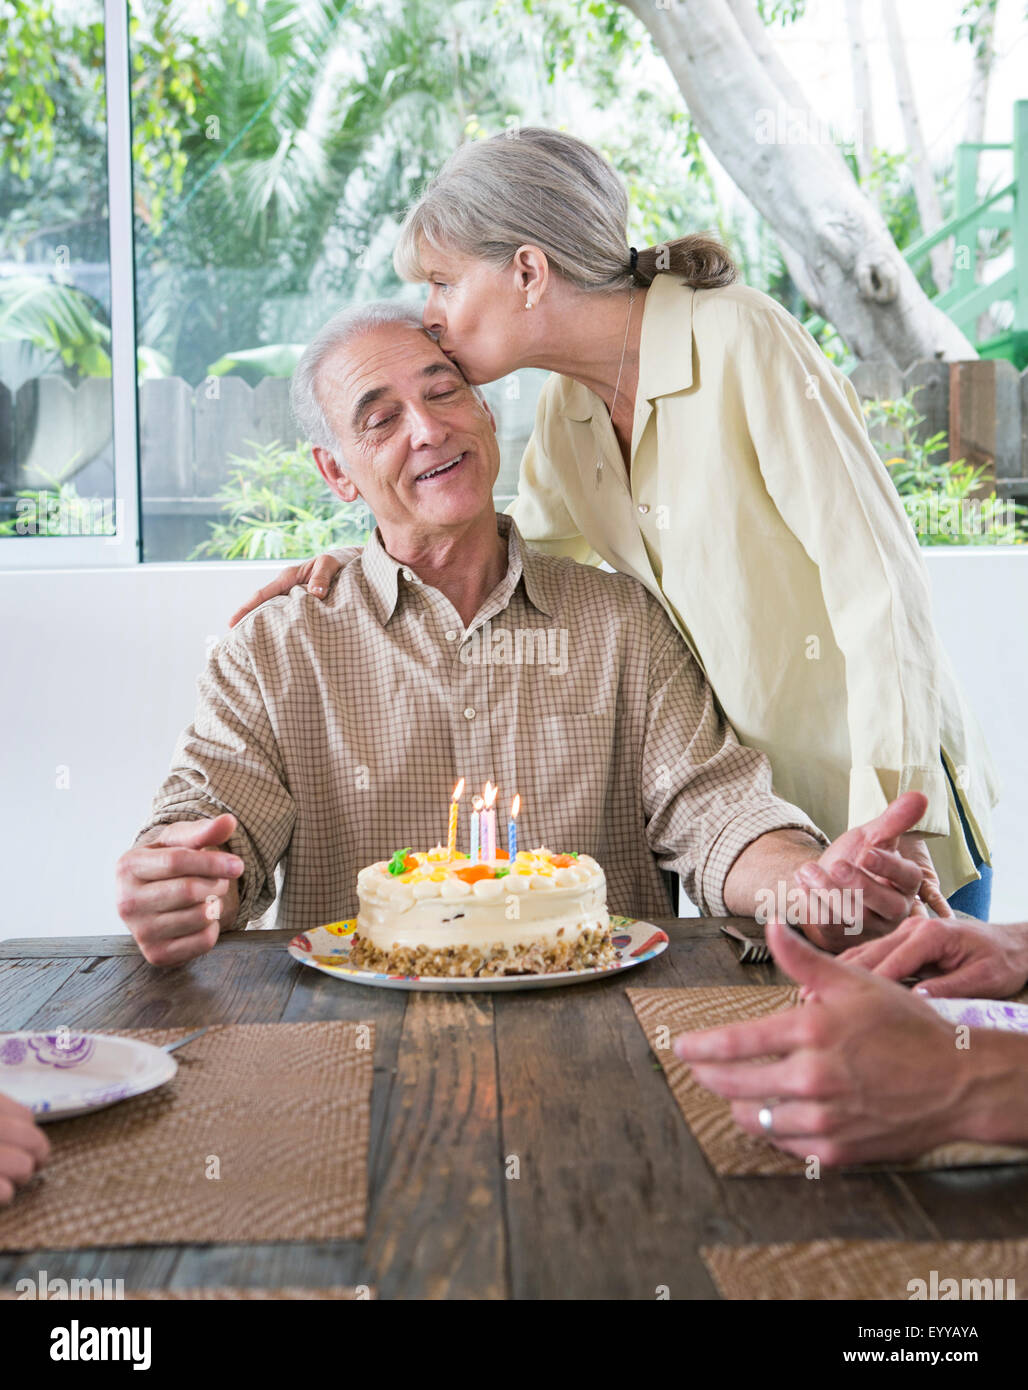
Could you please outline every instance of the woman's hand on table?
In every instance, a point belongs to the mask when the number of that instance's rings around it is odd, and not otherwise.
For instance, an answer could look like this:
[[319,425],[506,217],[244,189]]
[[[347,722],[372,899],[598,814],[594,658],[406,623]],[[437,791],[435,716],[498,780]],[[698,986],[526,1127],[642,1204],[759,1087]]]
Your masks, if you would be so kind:
[[866,969],[885,978],[898,981],[914,975],[926,968],[933,968],[940,973],[916,986],[916,992],[935,997],[1005,998],[1020,991],[1028,982],[1028,923],[1008,925],[974,924],[960,919],[938,920],[915,916],[905,921],[893,933],[883,938],[848,949],[838,959]]
[[214,818],[179,821],[155,828],[153,838],[121,855],[116,868],[119,914],[131,931],[145,958],[153,965],[177,966],[211,950],[217,941],[221,925],[231,926],[239,907],[238,881],[245,868],[242,860],[222,847],[237,827],[236,817],[225,813]]
[[13,1198],[17,1187],[27,1183],[48,1160],[50,1155],[50,1143],[40,1127],[36,1125],[31,1110],[0,1092],[0,1206],[9,1203]]
[[[674,1042],[675,1055],[688,1062],[701,1085],[730,1100],[733,1117],[743,1129],[804,1160],[815,1157],[827,1165],[913,1157],[959,1134],[961,1112],[976,1063],[975,1049],[958,1050],[954,1026],[902,987],[823,954],[774,919],[767,925],[767,940],[778,966],[815,995],[811,1002],[765,1018],[682,1035]],[[765,1106],[771,1108],[771,1132],[762,1127],[757,1116]]]
[[275,579],[252,595],[231,617],[229,626],[233,627],[244,617],[269,599],[288,594],[294,586],[303,585],[315,596],[323,599],[327,594],[332,581],[342,566],[340,560],[330,553],[324,553],[298,565],[287,568]]
[[[901,794],[880,815],[863,826],[846,831],[831,844],[817,860],[807,860],[794,871],[797,884],[807,893],[811,905],[805,930],[810,939],[826,949],[838,951],[858,933],[864,940],[893,931],[899,923],[915,912],[925,875],[925,865],[910,856],[921,839],[908,833],[927,809],[927,798],[921,793],[912,791]],[[861,894],[859,912],[847,914],[846,921],[825,921],[820,905],[846,902],[840,893]],[[947,914],[952,911],[942,899]]]

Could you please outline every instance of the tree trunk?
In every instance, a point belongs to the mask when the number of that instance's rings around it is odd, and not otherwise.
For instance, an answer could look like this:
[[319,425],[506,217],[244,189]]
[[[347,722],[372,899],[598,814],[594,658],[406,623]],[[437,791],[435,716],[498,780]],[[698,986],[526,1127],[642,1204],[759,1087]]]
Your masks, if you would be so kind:
[[904,368],[919,359],[965,360],[976,356],[973,346],[950,319],[931,305],[894,244],[880,215],[856,186],[842,156],[821,130],[796,129],[778,90],[724,0],[695,0],[669,8],[670,0],[621,0],[648,28],[677,81],[698,131],[731,177],[777,233],[803,259],[815,303],[860,359],[887,359]]
[[[882,0],[881,7],[905,137],[910,154],[912,181],[923,234],[928,235],[941,225],[943,219],[940,203],[916,105],[911,77],[896,7],[895,0]],[[943,293],[951,286],[952,274],[953,241],[949,239],[928,253],[934,281],[939,292]]]
[[873,150],[876,145],[872,108],[870,73],[863,21],[863,0],[844,0],[847,32],[849,40],[855,114],[854,127],[860,133],[856,144],[857,166],[862,180],[866,179],[871,170],[873,162]]
[[971,42],[974,51],[972,80],[968,99],[964,143],[983,143],[988,93],[995,53],[995,25],[998,0],[986,0],[982,7],[981,16],[974,28]]
[[[986,0],[981,9],[980,17],[972,32],[973,62],[971,87],[968,98],[964,143],[980,144],[984,142],[988,93],[995,54],[995,28],[998,0]],[[977,320],[976,331],[978,341],[983,342],[994,335],[996,328],[991,312],[987,310]],[[976,263],[979,281],[983,281],[987,255],[979,248],[976,252]]]

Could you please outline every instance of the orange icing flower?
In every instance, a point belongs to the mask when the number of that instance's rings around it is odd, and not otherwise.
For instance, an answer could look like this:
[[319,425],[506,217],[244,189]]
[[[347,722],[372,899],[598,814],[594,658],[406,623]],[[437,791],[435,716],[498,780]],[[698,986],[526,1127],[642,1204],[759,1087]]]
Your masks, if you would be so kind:
[[550,857],[550,863],[556,867],[571,867],[575,862],[570,855],[563,854]]
[[486,864],[475,864],[455,870],[456,876],[468,884],[472,884],[483,879],[491,879],[495,876],[493,869]]

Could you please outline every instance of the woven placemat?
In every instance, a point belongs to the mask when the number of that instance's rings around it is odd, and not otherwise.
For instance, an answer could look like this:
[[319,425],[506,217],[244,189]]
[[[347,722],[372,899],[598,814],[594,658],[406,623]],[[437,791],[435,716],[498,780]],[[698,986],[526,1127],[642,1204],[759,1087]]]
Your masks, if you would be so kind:
[[[916,1294],[929,1298],[962,1298],[1025,1299],[1028,1294],[1028,1239],[999,1241],[900,1242],[865,1240],[819,1240],[808,1243],[703,1247],[699,1252],[723,1298],[734,1300],[909,1300]],[[924,1289],[913,1283],[916,1279],[924,1282]]]
[[[99,1111],[46,1126],[53,1151],[49,1163],[0,1213],[0,1249],[7,1251],[47,1248],[352,1239],[364,1236],[374,1025],[329,1021],[279,1024],[218,1025],[177,1053],[178,1073],[167,1085]],[[158,1045],[186,1036],[187,1028],[111,1031]]]
[[[687,1064],[676,1057],[671,1047],[676,1036],[684,1031],[719,1027],[733,1022],[762,1017],[793,1007],[799,1000],[796,987],[730,987],[630,989],[626,991],[644,1033],[662,1067],[682,1113],[714,1171],[723,1176],[769,1176],[805,1173],[805,1162],[742,1130],[734,1121],[729,1102],[700,1086]],[[1028,1162],[1028,1150],[962,1141],[935,1148],[913,1162],[854,1166],[861,1171],[876,1169],[930,1169]]]
[[[150,1301],[264,1301],[274,1300],[305,1301],[360,1301],[376,1299],[376,1291],[368,1286],[337,1286],[322,1288],[308,1288],[297,1286],[266,1288],[213,1286],[183,1289],[147,1289],[126,1291],[120,1298],[107,1300],[78,1296],[75,1301],[95,1302]],[[13,1292],[0,1292],[0,1301],[20,1301],[26,1296]],[[66,1301],[66,1294],[46,1296],[42,1301]]]

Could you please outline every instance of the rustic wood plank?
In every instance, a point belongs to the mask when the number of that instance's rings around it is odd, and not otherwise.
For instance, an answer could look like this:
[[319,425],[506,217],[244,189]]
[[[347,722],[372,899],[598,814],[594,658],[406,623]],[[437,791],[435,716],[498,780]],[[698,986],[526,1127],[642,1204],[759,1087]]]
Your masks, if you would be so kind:
[[[138,948],[130,933],[106,936],[14,938],[0,939],[0,958],[30,958],[53,959],[64,957],[84,957],[124,955],[139,955]],[[215,948],[216,953],[237,949],[246,951],[265,949],[288,941],[296,934],[291,929],[254,930],[229,931],[221,936]]]
[[149,965],[140,955],[95,960],[83,965],[25,1022],[24,1027],[51,1028],[63,1023],[78,1030],[163,1027],[198,1027],[204,1024],[278,1021],[293,986],[295,964],[282,949],[248,954],[216,949],[204,957],[166,971]]
[[359,1241],[320,1242],[285,1242],[245,1245],[199,1246],[182,1248],[173,1273],[157,1287],[183,1288],[217,1286],[238,1286],[244,1288],[262,1288],[292,1286],[321,1287],[361,1284],[362,1247]]
[[0,1030],[13,1031],[22,1029],[26,1020],[42,1007],[47,999],[60,988],[79,967],[76,961],[13,960],[0,967]]
[[942,432],[949,434],[949,400],[950,378],[949,364],[945,362],[927,360],[913,363],[904,374],[904,393],[914,387],[919,387],[913,399],[914,406],[918,413],[925,417],[921,425],[917,428],[916,437],[922,442],[933,435]]
[[996,1239],[1028,1236],[1028,1165],[1008,1166],[896,1175],[896,1181],[909,1193],[910,1199],[924,1213],[931,1227],[932,1237],[960,1240],[969,1239]]
[[0,1254],[0,1287],[11,1291],[20,1279],[29,1278],[38,1284],[40,1271],[45,1271],[49,1279],[95,1278],[116,1280],[121,1279],[125,1290],[136,1288],[162,1288],[168,1286],[180,1257],[180,1248],[172,1246],[149,1246],[99,1250],[40,1250],[11,1254]]
[[288,450],[293,449],[301,433],[293,417],[289,400],[290,382],[288,378],[264,377],[257,385],[253,393],[253,422],[250,438],[261,443],[270,443],[277,441]]
[[15,408],[13,396],[8,386],[0,380],[0,498],[13,498],[18,488],[22,486],[19,476],[18,461],[15,444]]
[[979,487],[992,487],[992,480],[1019,478],[1021,471],[1021,429],[1018,373],[1011,363],[1001,359],[984,359],[976,361],[951,363],[950,406],[950,456],[954,459],[964,458],[976,465],[986,465],[988,471]]
[[410,993],[405,1011],[388,1117],[388,1139],[372,1172],[373,1198],[369,1213],[365,1252],[368,1277],[383,1298],[461,1298],[494,1299],[508,1296],[499,1135],[499,1107],[493,1025],[495,995]]
[[502,1117],[501,1160],[513,1175],[503,1181],[510,1243],[511,1295],[517,1298],[656,1298],[662,1285],[672,1298],[709,1298],[717,1296],[696,1251],[705,1240],[723,1238],[730,1225],[720,1186],[677,1113],[674,1100],[642,1034],[624,994],[626,978],[618,977],[568,990],[499,997],[496,1026]]
[[140,443],[141,460],[147,482],[147,493],[155,497],[189,497],[194,491],[193,406],[193,388],[183,379],[176,377],[145,379],[139,387]]
[[209,496],[217,492],[227,480],[230,467],[229,456],[253,457],[253,445],[249,442],[255,439],[254,392],[242,378],[226,376],[208,381],[197,390],[194,399],[193,438],[194,484],[195,496]]

